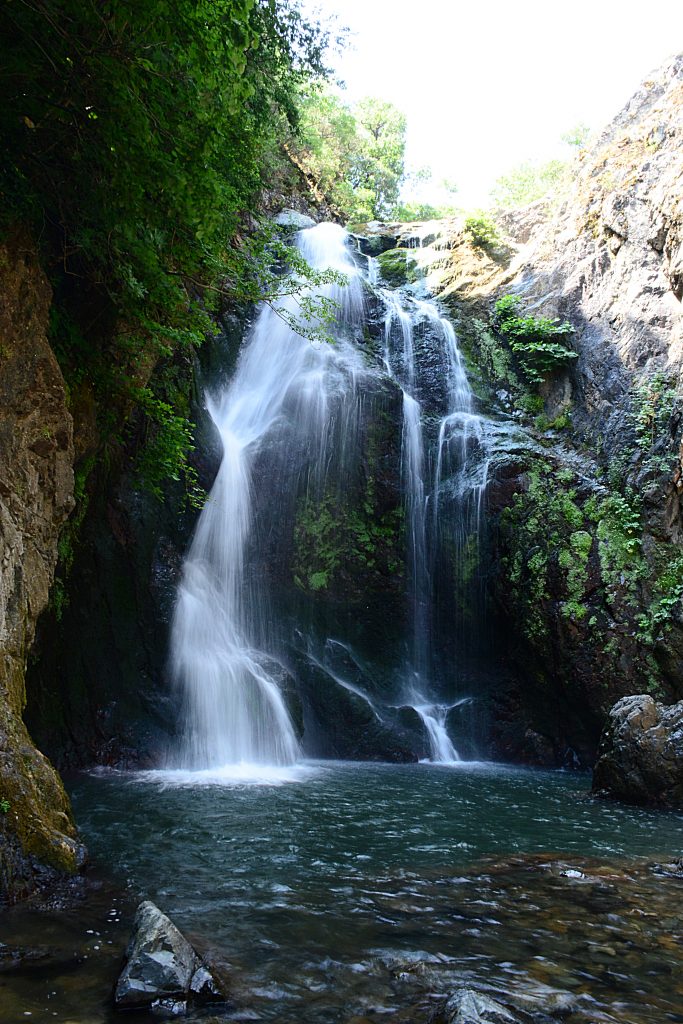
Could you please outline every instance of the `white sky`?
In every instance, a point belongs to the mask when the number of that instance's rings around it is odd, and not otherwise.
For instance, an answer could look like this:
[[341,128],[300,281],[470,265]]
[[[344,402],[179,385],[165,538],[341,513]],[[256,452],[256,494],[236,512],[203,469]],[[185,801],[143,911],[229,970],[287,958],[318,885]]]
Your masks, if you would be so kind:
[[352,30],[349,48],[335,60],[335,71],[345,82],[349,102],[369,94],[391,101],[408,116],[407,155],[409,167],[432,166],[435,182],[447,177],[458,185],[457,203],[466,207],[487,204],[488,191],[495,179],[525,159],[546,159],[569,154],[559,137],[581,122],[598,131],[618,112],[648,73],[683,48],[683,0],[574,0],[562,4],[539,0],[373,0],[306,0],[307,9],[338,15],[338,21]]

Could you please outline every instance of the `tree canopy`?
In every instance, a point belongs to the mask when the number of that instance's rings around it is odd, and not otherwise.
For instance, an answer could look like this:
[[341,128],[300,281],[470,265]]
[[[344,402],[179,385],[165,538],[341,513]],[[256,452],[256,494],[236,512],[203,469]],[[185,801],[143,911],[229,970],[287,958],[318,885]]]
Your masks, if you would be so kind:
[[361,221],[394,216],[398,205],[400,186],[404,176],[405,116],[391,104],[373,97],[366,97],[353,106],[346,104],[338,93],[329,88],[315,87],[302,94],[298,136],[291,142],[297,160],[347,220]]
[[282,128],[296,123],[296,97],[304,79],[321,72],[325,34],[304,19],[295,0],[107,0],[97,4],[80,0],[6,0],[0,18],[3,46],[0,122],[5,148],[0,174],[3,220],[29,220],[37,227],[54,269],[73,282],[81,280],[107,297],[117,314],[180,327],[195,283],[212,277],[219,263],[235,261],[228,244],[268,172]]

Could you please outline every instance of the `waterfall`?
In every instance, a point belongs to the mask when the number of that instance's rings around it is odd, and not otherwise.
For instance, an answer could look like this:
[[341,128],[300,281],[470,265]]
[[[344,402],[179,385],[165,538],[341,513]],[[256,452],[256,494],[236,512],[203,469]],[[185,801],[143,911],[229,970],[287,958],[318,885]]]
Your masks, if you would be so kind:
[[[289,710],[289,695],[297,685],[286,651],[303,653],[306,664],[340,690],[367,703],[376,721],[391,721],[391,709],[410,704],[423,723],[432,761],[452,764],[460,759],[446,726],[450,709],[471,699],[463,690],[461,664],[443,665],[435,620],[442,543],[455,550],[456,571],[464,578],[478,537],[487,474],[486,423],[476,412],[454,329],[432,303],[382,287],[376,262],[370,259],[365,282],[347,247],[347,234],[336,225],[324,224],[299,232],[296,243],[309,266],[343,272],[347,283],[325,285],[321,293],[338,305],[333,344],[305,340],[292,326],[300,307],[293,295],[276,308],[264,305],[244,342],[231,383],[206,402],[222,447],[222,460],[186,559],[172,623],[170,665],[182,698],[182,736],[173,764],[196,772],[236,765],[287,766],[303,756]],[[272,545],[294,536],[296,516],[305,508],[314,519],[329,514],[330,500],[344,508],[348,487],[363,473],[360,444],[373,410],[369,381],[388,377],[401,395],[400,477],[405,527],[406,601],[409,610],[405,654],[397,652],[396,677],[377,699],[373,679],[340,638],[325,633],[324,650],[316,653],[316,640],[283,617],[275,595],[278,584],[272,577]],[[382,305],[380,353],[366,345],[364,289]],[[351,674],[333,667],[326,656],[335,649],[351,661]],[[465,633],[454,621],[447,630]]]
[[[385,306],[384,365],[403,391],[402,475],[403,479],[410,597],[413,608],[411,658],[404,685],[404,704],[413,707],[422,721],[429,741],[431,760],[448,764],[461,760],[446,731],[446,714],[452,705],[431,704],[422,694],[433,685],[431,614],[434,590],[434,572],[440,536],[439,510],[446,476],[450,490],[449,498],[456,509],[456,527],[453,533],[460,582],[464,582],[467,563],[476,554],[465,549],[473,542],[478,551],[482,505],[488,477],[485,419],[473,411],[473,397],[453,326],[439,314],[436,304],[384,289],[380,290]],[[424,450],[423,410],[417,396],[420,385],[414,334],[420,324],[428,324],[442,351],[446,382],[446,410],[439,422],[434,452]],[[435,468],[429,481],[430,460]]]
[[[325,285],[324,295],[338,303],[340,310],[337,344],[314,343],[299,336],[281,314],[297,315],[296,298],[288,298],[278,310],[264,305],[241,353],[234,378],[224,392],[209,399],[209,411],[222,442],[223,456],[218,475],[202,512],[185,565],[172,625],[171,660],[173,673],[182,694],[183,735],[178,759],[183,767],[196,770],[241,763],[290,764],[300,757],[299,745],[277,678],[277,657],[265,647],[270,636],[267,621],[268,593],[263,579],[246,573],[247,551],[253,529],[252,491],[255,462],[276,433],[298,447],[314,466],[315,484],[320,487],[331,453],[327,450],[337,398],[344,397],[348,420],[355,406],[356,381],[364,370],[358,352],[344,336],[346,326],[360,319],[363,302],[358,272],[345,247],[346,232],[333,224],[324,224],[299,234],[298,245],[307,262],[316,269],[332,268],[346,274],[347,285]],[[353,435],[352,424],[346,423],[345,437]]]
[[414,708],[425,726],[430,746],[430,760],[436,763],[450,764],[459,762],[460,758],[448,734],[446,727],[446,717],[449,707],[442,705],[416,704]]

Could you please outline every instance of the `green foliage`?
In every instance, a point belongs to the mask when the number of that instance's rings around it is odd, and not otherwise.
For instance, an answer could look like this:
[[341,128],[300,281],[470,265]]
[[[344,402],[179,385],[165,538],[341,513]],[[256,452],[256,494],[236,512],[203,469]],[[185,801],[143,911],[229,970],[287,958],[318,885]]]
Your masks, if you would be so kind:
[[515,404],[517,409],[531,416],[540,417],[543,413],[545,404],[543,398],[536,394],[524,394]]
[[671,429],[671,421],[677,406],[677,396],[674,384],[670,377],[661,371],[650,375],[634,386],[631,392],[633,421],[637,447],[644,455],[646,468],[654,472],[672,470],[675,454],[672,444]]
[[466,218],[464,224],[465,230],[470,236],[474,245],[486,251],[493,249],[500,245],[501,240],[497,225],[491,216],[484,211],[477,211]]
[[591,129],[584,123],[579,123],[561,136],[562,141],[566,144],[577,149],[585,147],[591,135]]
[[[253,300],[263,287],[272,301],[277,295],[277,276],[266,269],[274,260],[269,232],[249,242],[231,243],[278,159],[281,137],[296,126],[298,96],[305,80],[321,73],[326,34],[305,19],[296,0],[109,0],[96,4],[70,0],[8,1],[0,12],[2,41],[0,126],[4,150],[0,173],[0,226],[27,221],[41,240],[54,291],[53,336],[57,353],[70,385],[87,378],[105,411],[104,440],[140,399],[160,435],[169,438],[157,454],[187,451],[187,427],[146,392],[145,383],[156,360],[179,346],[198,345],[210,326],[209,314],[226,292],[233,298]],[[168,460],[159,470],[176,473],[179,467]]]
[[567,599],[562,606],[562,613],[565,617],[578,621],[584,618],[587,614],[587,608],[583,601],[585,593],[587,576],[586,571],[589,558],[593,543],[593,536],[585,530],[578,530],[569,535],[569,546],[561,551],[558,558],[558,563],[566,572]]
[[541,198],[562,181],[567,172],[567,164],[559,160],[552,160],[544,163],[523,162],[496,181],[491,193],[491,198],[496,205],[505,208],[523,206]]
[[632,397],[634,408],[633,414],[638,447],[644,451],[651,448],[658,436],[665,432],[674,409],[676,396],[675,390],[669,377],[660,371],[652,374],[633,388]]
[[543,433],[549,431],[561,431],[567,429],[571,424],[571,415],[567,412],[559,415],[551,420],[544,412],[534,418],[534,424],[535,429]]
[[639,639],[651,645],[669,629],[674,618],[680,616],[683,599],[683,555],[679,554],[668,563],[655,582],[653,600],[647,612],[638,616]]
[[430,203],[412,200],[398,202],[392,213],[393,218],[402,222],[417,222],[440,219],[455,215],[456,207],[452,205],[445,205],[435,206]]
[[647,566],[642,556],[642,525],[641,502],[635,494],[630,492],[625,496],[614,492],[600,501],[592,498],[585,506],[586,515],[597,524],[598,548],[602,577],[606,585],[606,596],[613,601],[618,597],[632,603],[636,601],[639,583],[647,574]]
[[322,194],[330,199],[347,221],[365,222],[374,219],[394,216],[397,210],[400,186],[404,175],[405,117],[391,104],[372,97],[365,98],[351,108],[331,89],[311,88],[302,94],[297,134],[291,144],[297,163],[315,182]]
[[511,506],[502,513],[501,521],[510,533],[511,553],[507,560],[507,577],[520,607],[523,632],[531,642],[543,644],[547,641],[547,611],[543,606],[550,598],[549,579],[552,565],[556,564],[563,573],[566,598],[562,605],[562,616],[577,620],[585,617],[587,610],[583,602],[586,583],[586,568],[592,545],[591,535],[585,529],[584,514],[576,499],[576,490],[559,480],[548,463],[539,461],[528,473],[528,490],[516,495]]
[[11,808],[11,805],[9,801],[3,798],[0,801],[0,813],[7,814]]
[[131,388],[131,394],[140,410],[145,414],[146,442],[140,449],[136,463],[136,471],[139,480],[146,489],[160,501],[164,501],[165,493],[164,487],[168,480],[178,481],[183,479],[188,502],[193,507],[201,509],[205,496],[198,483],[196,471],[187,459],[194,448],[192,426],[187,416],[175,411],[173,406],[159,397],[148,387]]
[[575,330],[567,320],[561,323],[556,319],[521,315],[521,299],[517,296],[508,293],[495,302],[493,325],[506,339],[519,362],[524,376],[530,384],[541,384],[549,375],[578,357],[577,353],[557,339],[565,338]]

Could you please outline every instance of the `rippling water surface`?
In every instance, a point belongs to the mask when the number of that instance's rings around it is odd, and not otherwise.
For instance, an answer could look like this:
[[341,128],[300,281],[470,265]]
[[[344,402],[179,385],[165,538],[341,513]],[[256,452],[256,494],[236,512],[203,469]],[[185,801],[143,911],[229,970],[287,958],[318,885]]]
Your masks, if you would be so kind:
[[[460,766],[322,763],[283,773],[269,783],[243,772],[240,778],[198,777],[180,773],[102,774],[79,778],[72,791],[77,816],[94,860],[139,895],[153,899],[200,947],[230,972],[234,1007],[220,1019],[256,1018],[284,1023],[383,1020],[428,1021],[436,999],[460,984],[473,984],[530,1009],[562,997],[569,1021],[634,1023],[683,1020],[680,927],[683,881],[653,873],[646,860],[669,861],[683,851],[683,816],[645,812],[587,798],[588,777],[472,764]],[[106,1013],[94,1004],[91,1016],[72,1020],[104,1020]],[[68,1001],[57,1010],[68,1021]],[[561,874],[569,868],[583,877]]]

